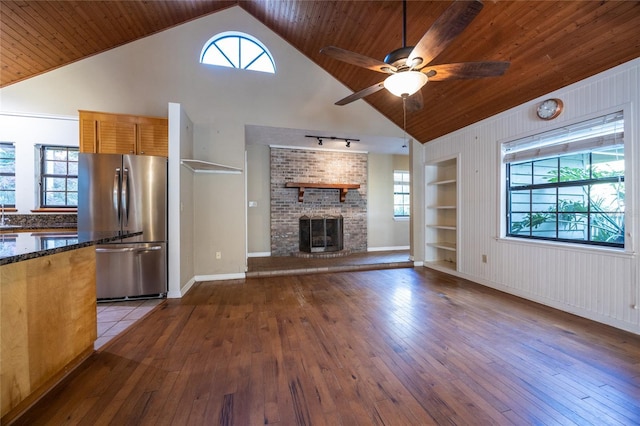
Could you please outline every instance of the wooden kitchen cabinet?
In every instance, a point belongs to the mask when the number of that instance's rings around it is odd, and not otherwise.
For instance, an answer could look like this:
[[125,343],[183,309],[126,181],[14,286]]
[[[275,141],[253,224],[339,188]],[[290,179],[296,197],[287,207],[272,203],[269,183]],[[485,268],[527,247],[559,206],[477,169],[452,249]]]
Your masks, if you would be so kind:
[[95,246],[90,246],[6,264],[0,266],[0,320],[2,324],[2,332],[0,336],[0,424],[10,424],[12,419],[42,396],[73,368],[92,353],[97,335]]
[[145,121],[139,122],[137,128],[138,132],[137,149],[137,153],[143,155],[152,155],[168,157],[168,120],[159,118],[157,119],[151,119],[145,118]]
[[89,153],[106,153],[129,154],[152,155],[168,157],[168,122],[166,118],[130,115],[80,110],[79,115],[80,145],[80,152]]

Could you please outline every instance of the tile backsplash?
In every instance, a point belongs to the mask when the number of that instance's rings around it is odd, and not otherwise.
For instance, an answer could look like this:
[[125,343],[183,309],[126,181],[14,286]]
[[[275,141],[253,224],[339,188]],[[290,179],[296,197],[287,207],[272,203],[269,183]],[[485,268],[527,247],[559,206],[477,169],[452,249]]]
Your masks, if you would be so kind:
[[74,214],[4,214],[4,223],[8,225],[15,225],[26,229],[49,228],[77,228],[77,214],[73,213]]

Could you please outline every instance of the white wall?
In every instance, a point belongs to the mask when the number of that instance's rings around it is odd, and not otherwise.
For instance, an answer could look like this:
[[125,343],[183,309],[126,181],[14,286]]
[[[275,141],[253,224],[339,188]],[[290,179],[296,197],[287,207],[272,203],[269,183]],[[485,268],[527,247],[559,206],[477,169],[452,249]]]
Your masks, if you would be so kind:
[[252,207],[248,207],[248,219],[247,223],[248,237],[248,250],[249,256],[266,256],[270,255],[271,246],[270,237],[270,148],[266,145],[252,145],[247,147],[247,193],[248,203],[252,201],[256,205]]
[[[394,220],[393,215],[393,170],[409,170],[409,155],[368,154],[367,202],[367,217],[368,237],[367,246],[369,251],[404,249],[409,248],[409,219]],[[248,251],[250,256],[266,256],[270,254],[270,150],[268,145],[249,145],[247,149],[247,192],[248,202],[255,202],[257,206],[248,208]]]
[[[1,89],[3,111],[40,113],[75,116],[80,109],[167,117],[169,102],[180,103],[194,123],[194,157],[244,169],[245,158],[245,125],[249,124],[275,127],[313,129],[334,133],[359,134],[364,133],[381,136],[397,137],[401,130],[365,102],[357,102],[345,107],[333,106],[335,100],[346,96],[350,91],[239,7],[233,7],[154,35]],[[194,271],[197,276],[226,278],[244,272],[246,264],[245,188],[244,175],[203,175],[194,175]],[[230,30],[247,32],[262,41],[274,56],[277,71],[275,75],[202,65],[197,62],[204,43],[217,33]],[[217,260],[213,254],[219,251],[223,257]]]
[[369,251],[384,250],[405,249],[409,247],[409,219],[394,219],[393,191],[394,187],[393,170],[402,170],[409,171],[409,156],[372,154],[371,152],[368,156],[368,182],[367,205],[367,225],[368,231],[367,236],[368,240],[367,245]]
[[409,143],[410,155],[411,193],[411,205],[410,238],[410,259],[414,261],[414,266],[421,266],[425,258],[425,234],[426,226],[424,213],[425,201],[425,147],[419,142],[414,139]]
[[[459,153],[462,171],[459,186],[462,202],[460,208],[458,230],[460,237],[458,264],[459,275],[492,287],[636,333],[640,333],[640,260],[638,253],[640,236],[640,187],[638,183],[640,164],[640,58],[632,61],[483,121],[425,144],[422,148],[423,164]],[[611,112],[624,108],[626,128],[625,136],[626,178],[626,247],[624,251],[556,243],[544,243],[502,238],[501,218],[504,210],[499,143]],[[549,123],[535,118],[535,105],[549,96],[563,99],[565,108],[561,116]],[[414,228],[414,240],[424,244],[424,226]],[[482,254],[488,255],[488,263],[482,263]]]
[[39,171],[39,153],[36,145],[78,146],[79,133],[77,116],[63,116],[20,114],[11,114],[0,112],[0,142],[15,142],[16,156],[16,204],[17,214],[29,214],[31,210],[39,207],[38,195],[39,191],[38,183]]
[[181,165],[180,158],[191,158],[193,154],[193,124],[186,112],[179,104],[169,103],[169,147],[168,178],[168,205],[169,222],[168,243],[169,261],[168,298],[178,298],[185,294],[195,281],[195,268],[193,255],[194,235],[194,204],[193,200],[194,176],[191,170]]

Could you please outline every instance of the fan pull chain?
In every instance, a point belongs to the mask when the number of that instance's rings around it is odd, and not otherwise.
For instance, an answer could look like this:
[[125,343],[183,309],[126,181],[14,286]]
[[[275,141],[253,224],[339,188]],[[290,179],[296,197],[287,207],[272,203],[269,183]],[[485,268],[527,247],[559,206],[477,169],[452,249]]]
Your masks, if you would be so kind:
[[406,102],[407,96],[403,96],[402,98],[403,104],[403,143],[402,148],[406,148],[408,146],[407,142],[406,131]]

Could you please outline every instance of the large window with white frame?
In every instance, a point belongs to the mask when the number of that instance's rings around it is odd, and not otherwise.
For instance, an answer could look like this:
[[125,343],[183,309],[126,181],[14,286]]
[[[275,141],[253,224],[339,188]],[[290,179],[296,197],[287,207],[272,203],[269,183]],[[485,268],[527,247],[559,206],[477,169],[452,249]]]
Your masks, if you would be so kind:
[[624,113],[620,111],[502,144],[503,161],[506,168],[506,235],[510,237],[556,241],[623,248],[625,241],[625,163],[624,140]]
[[16,167],[15,146],[13,143],[5,142],[0,142],[0,203],[3,208],[15,207],[16,203],[16,178],[15,180]]
[[45,146],[40,147],[41,170],[40,177],[40,208],[76,208],[78,201],[78,148],[62,146]]
[[394,170],[394,218],[408,218],[410,215],[410,175],[408,171]]

